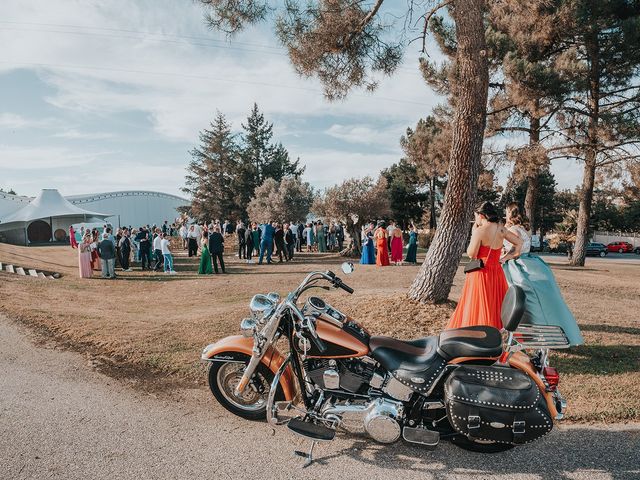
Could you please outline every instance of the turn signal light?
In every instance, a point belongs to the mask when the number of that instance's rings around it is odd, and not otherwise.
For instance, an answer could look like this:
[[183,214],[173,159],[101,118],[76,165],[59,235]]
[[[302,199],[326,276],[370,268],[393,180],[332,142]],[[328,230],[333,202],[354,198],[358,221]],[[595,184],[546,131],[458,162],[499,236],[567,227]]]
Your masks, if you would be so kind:
[[549,386],[549,391],[556,391],[559,381],[559,374],[556,368],[547,366],[543,368],[543,374]]

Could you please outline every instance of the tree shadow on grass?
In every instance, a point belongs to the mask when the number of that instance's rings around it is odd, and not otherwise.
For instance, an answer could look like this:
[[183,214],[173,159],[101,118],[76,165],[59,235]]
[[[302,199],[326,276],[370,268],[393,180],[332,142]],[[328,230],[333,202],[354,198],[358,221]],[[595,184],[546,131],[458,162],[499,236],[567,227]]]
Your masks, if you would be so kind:
[[553,365],[562,373],[585,374],[604,375],[625,373],[632,372],[640,372],[640,348],[636,345],[583,345],[572,349],[554,357]]
[[640,328],[613,325],[595,324],[579,324],[581,331],[588,331],[610,333],[614,333],[634,335],[640,335]]
[[522,446],[498,454],[483,454],[465,451],[443,441],[434,451],[402,442],[389,445],[379,445],[371,441],[356,439],[350,446],[323,456],[319,448],[315,462],[320,465],[332,464],[342,457],[348,457],[364,465],[389,470],[389,479],[399,470],[415,472],[425,479],[447,480],[451,478],[478,478],[509,477],[514,475],[545,479],[572,479],[604,474],[612,480],[638,478],[639,471],[638,456],[640,449],[640,430],[635,429],[621,430],[608,430],[593,428],[572,428],[552,431],[549,435],[530,445]]

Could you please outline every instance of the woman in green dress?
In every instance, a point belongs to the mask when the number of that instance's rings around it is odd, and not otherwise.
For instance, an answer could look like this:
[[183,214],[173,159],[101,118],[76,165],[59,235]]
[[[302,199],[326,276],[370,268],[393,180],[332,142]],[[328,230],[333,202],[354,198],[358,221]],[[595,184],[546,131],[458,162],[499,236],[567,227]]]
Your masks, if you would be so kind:
[[317,234],[318,252],[327,252],[326,236],[325,235],[324,226],[322,222],[318,222],[317,227]]
[[201,252],[202,250],[198,274],[211,274],[213,273],[212,269],[212,265],[210,253],[208,247],[208,240],[207,235],[203,235],[201,241]]
[[413,224],[410,229],[409,236],[409,241],[406,254],[405,261],[408,263],[417,264],[417,228]]

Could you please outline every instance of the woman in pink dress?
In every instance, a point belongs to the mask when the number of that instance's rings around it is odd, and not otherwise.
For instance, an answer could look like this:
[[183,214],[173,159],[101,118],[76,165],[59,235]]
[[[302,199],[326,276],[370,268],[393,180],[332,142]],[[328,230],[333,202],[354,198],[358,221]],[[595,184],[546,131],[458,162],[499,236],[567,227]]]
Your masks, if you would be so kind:
[[403,255],[403,242],[402,235],[403,233],[401,228],[397,227],[393,231],[391,241],[391,260],[395,265],[399,265],[402,263]]
[[80,278],[91,278],[92,274],[91,258],[92,256],[91,246],[92,240],[91,234],[89,233],[84,236],[81,243],[80,242],[78,250],[79,254],[79,274]]

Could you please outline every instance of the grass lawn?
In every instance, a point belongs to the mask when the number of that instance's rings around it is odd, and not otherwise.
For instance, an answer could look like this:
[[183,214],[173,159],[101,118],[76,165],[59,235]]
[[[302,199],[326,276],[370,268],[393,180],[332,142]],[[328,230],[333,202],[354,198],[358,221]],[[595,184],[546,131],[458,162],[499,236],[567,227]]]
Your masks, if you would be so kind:
[[[306,272],[315,269],[338,269],[342,259],[334,254],[302,254],[295,262],[279,265],[249,265],[227,255],[228,275],[206,277],[197,275],[195,262],[179,255],[176,259],[177,276],[143,272],[119,273],[120,280],[79,279],[77,273],[77,253],[68,247],[26,248],[0,244],[0,262],[61,272],[65,276],[55,281],[45,280],[0,273],[0,311],[9,317],[20,321],[67,347],[87,353],[94,365],[110,374],[148,387],[205,384],[205,374],[199,358],[202,347],[222,337],[238,332],[239,321],[248,314],[248,301],[254,293],[274,291],[285,294],[299,284]],[[585,346],[553,354],[552,363],[560,369],[560,389],[569,402],[568,420],[579,422],[640,421],[640,266],[606,261],[580,269],[567,266],[563,258],[552,259],[552,267],[567,303],[576,316],[586,341]],[[454,307],[454,302],[435,306],[410,303],[404,295],[419,267],[413,266],[380,268],[356,265],[356,270],[347,281],[357,292],[351,296],[341,291],[321,292],[334,306],[357,319],[373,333],[410,338],[437,333],[442,329]],[[459,268],[450,298],[457,300],[464,278]]]

